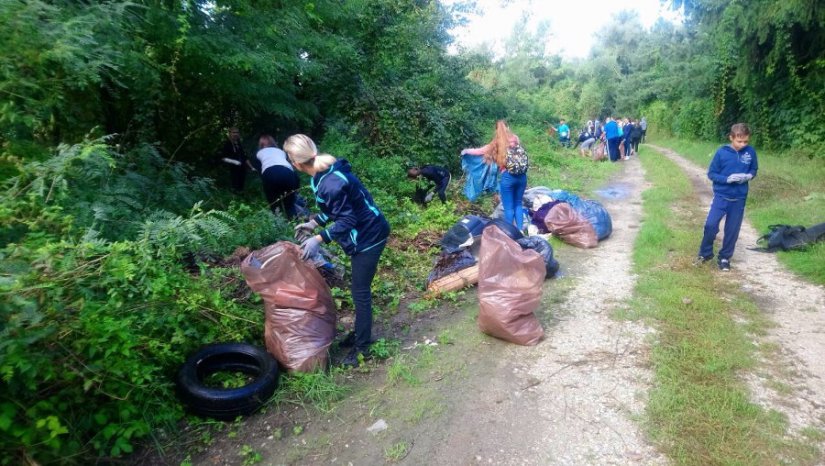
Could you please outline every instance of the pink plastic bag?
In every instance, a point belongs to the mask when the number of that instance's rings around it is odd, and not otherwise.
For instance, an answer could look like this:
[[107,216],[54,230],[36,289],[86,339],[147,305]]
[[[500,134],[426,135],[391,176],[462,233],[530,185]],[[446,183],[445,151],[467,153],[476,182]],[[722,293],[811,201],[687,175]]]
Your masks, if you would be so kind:
[[598,244],[598,238],[595,230],[591,224],[569,204],[565,203],[559,203],[551,208],[547,214],[544,221],[547,229],[563,241],[574,246],[585,248],[595,248]]
[[283,241],[253,252],[242,261],[241,269],[250,288],[261,295],[265,303],[265,318],[264,337],[267,350],[289,371],[309,372],[326,366],[328,356],[328,349],[335,335],[336,313],[334,302],[329,287],[318,271],[310,264],[302,260],[300,247],[290,242]]
[[479,271],[478,294],[480,307],[478,319],[478,325],[481,331],[495,337],[517,344],[529,346],[537,344],[543,336],[544,332],[533,312],[539,307],[542,295],[542,285],[545,279],[546,270],[544,260],[540,254],[533,250],[522,250],[521,246],[495,226],[484,228],[479,255]]

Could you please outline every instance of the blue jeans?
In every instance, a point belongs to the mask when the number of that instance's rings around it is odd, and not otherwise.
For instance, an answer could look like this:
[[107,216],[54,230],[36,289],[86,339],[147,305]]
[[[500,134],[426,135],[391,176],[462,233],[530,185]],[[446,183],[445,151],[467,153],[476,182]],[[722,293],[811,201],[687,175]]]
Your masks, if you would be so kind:
[[699,255],[703,257],[713,257],[713,243],[719,231],[719,226],[723,217],[725,218],[723,243],[718,255],[719,259],[730,259],[733,254],[743,219],[746,199],[726,199],[720,196],[714,196],[708,214],[705,224],[703,238],[700,246]]
[[504,213],[503,220],[509,224],[513,224],[522,231],[524,214],[523,205],[523,197],[527,184],[527,177],[526,173],[519,175],[513,175],[506,171],[501,175],[500,188],[500,195]]
[[386,244],[386,241],[365,251],[359,252],[351,256],[351,294],[355,308],[355,347],[365,352],[368,348],[371,341],[371,332],[373,317],[371,305],[371,284],[376,273],[379,260]]

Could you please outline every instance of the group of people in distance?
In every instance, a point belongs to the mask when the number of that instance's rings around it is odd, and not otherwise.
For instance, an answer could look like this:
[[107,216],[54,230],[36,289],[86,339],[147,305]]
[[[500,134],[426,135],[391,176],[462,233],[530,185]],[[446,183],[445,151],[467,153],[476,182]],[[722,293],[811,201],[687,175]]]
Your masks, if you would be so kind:
[[[258,159],[267,200],[271,206],[278,204],[289,219],[295,217],[294,198],[298,185],[297,171],[309,174],[311,188],[320,212],[294,227],[295,236],[300,242],[304,259],[315,256],[323,244],[335,241],[351,259],[351,294],[355,309],[355,328],[338,345],[352,348],[342,362],[346,366],[358,366],[368,355],[372,341],[372,304],[371,285],[391,229],[370,193],[353,172],[349,162],[318,151],[316,144],[306,135],[296,134],[287,138],[281,151],[272,136],[265,134],[259,138]],[[724,241],[718,257],[718,267],[724,271],[730,270],[730,262],[743,218],[749,182],[756,174],[758,167],[755,150],[749,145],[750,129],[744,124],[736,124],[731,128],[729,145],[720,147],[709,166],[708,176],[713,183],[714,196],[704,228],[704,233],[696,263],[701,264],[714,258],[713,245],[721,220],[726,217]],[[499,194],[503,208],[503,220],[524,231],[523,196],[527,186],[527,174],[530,164],[528,156],[518,136],[512,132],[505,120],[497,120],[493,138],[485,146],[463,149],[460,155],[481,156],[487,164],[495,164],[500,174]],[[598,122],[589,122],[585,130],[596,133],[581,143],[589,147],[600,138],[608,142],[612,161],[619,160],[619,139],[625,134],[626,157],[632,155],[644,133],[629,119],[623,127],[625,133],[619,133],[617,120],[609,118],[602,128]],[[232,166],[233,189],[242,189],[243,175],[237,174],[247,166],[254,169],[243,153],[237,128],[230,128],[228,141],[221,150],[221,159]],[[409,178],[424,177],[434,182],[440,201],[446,202],[445,192],[450,180],[450,172],[442,167],[427,165],[408,169]],[[562,132],[563,120],[557,131]]]
[[[593,156],[598,144],[605,144],[604,153],[612,161],[627,160],[631,156],[638,153],[638,145],[645,140],[647,128],[647,121],[643,116],[640,121],[632,118],[617,119],[609,117],[603,122],[597,120],[588,120],[579,133],[577,140],[572,146],[574,148],[578,147],[582,156]],[[558,126],[550,126],[548,132],[558,134],[559,144],[563,147],[571,147],[570,129],[565,120],[561,119]]]

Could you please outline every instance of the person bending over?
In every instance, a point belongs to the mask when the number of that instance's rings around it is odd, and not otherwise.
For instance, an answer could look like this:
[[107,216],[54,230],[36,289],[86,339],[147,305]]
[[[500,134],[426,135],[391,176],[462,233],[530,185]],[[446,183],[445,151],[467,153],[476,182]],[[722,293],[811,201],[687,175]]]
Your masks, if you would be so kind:
[[[376,273],[379,260],[390,233],[390,225],[375,203],[370,193],[352,172],[351,166],[347,160],[339,160],[328,154],[319,154],[315,143],[307,135],[295,134],[285,141],[284,148],[295,168],[311,176],[310,185],[321,213],[308,222],[295,226],[296,239],[302,240],[303,259],[314,257],[319,251],[321,244],[336,241],[351,259],[351,294],[355,309],[355,331],[341,343],[353,344],[352,349],[343,361],[344,366],[358,367],[361,358],[369,357],[369,347],[372,341],[372,305],[371,284]],[[324,227],[318,234],[313,233],[317,227]]]
[[451,179],[451,174],[446,168],[434,165],[425,165],[421,167],[413,167],[408,169],[407,172],[408,178],[416,180],[422,177],[435,184],[435,191],[442,203],[446,203],[446,190]]

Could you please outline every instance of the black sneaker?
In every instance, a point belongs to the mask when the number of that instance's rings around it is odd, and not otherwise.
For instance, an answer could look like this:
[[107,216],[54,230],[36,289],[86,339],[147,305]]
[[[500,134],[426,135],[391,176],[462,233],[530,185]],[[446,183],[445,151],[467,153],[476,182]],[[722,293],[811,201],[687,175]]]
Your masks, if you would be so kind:
[[339,347],[343,348],[347,348],[351,347],[355,345],[355,332],[351,331],[338,343]]
[[713,255],[708,256],[704,256],[698,255],[695,260],[694,258],[693,265],[696,266],[700,266],[708,262],[713,259]]
[[342,362],[342,367],[348,367],[355,368],[359,366],[361,362],[369,359],[369,350],[366,350],[355,347],[353,347],[347,355]]
[[[349,348],[355,345],[355,331],[351,331],[337,344],[341,348]],[[376,342],[378,340],[373,336],[370,340],[370,345]]]
[[718,266],[721,271],[729,271],[731,270],[730,265],[730,261],[727,259],[720,259],[718,263]]

